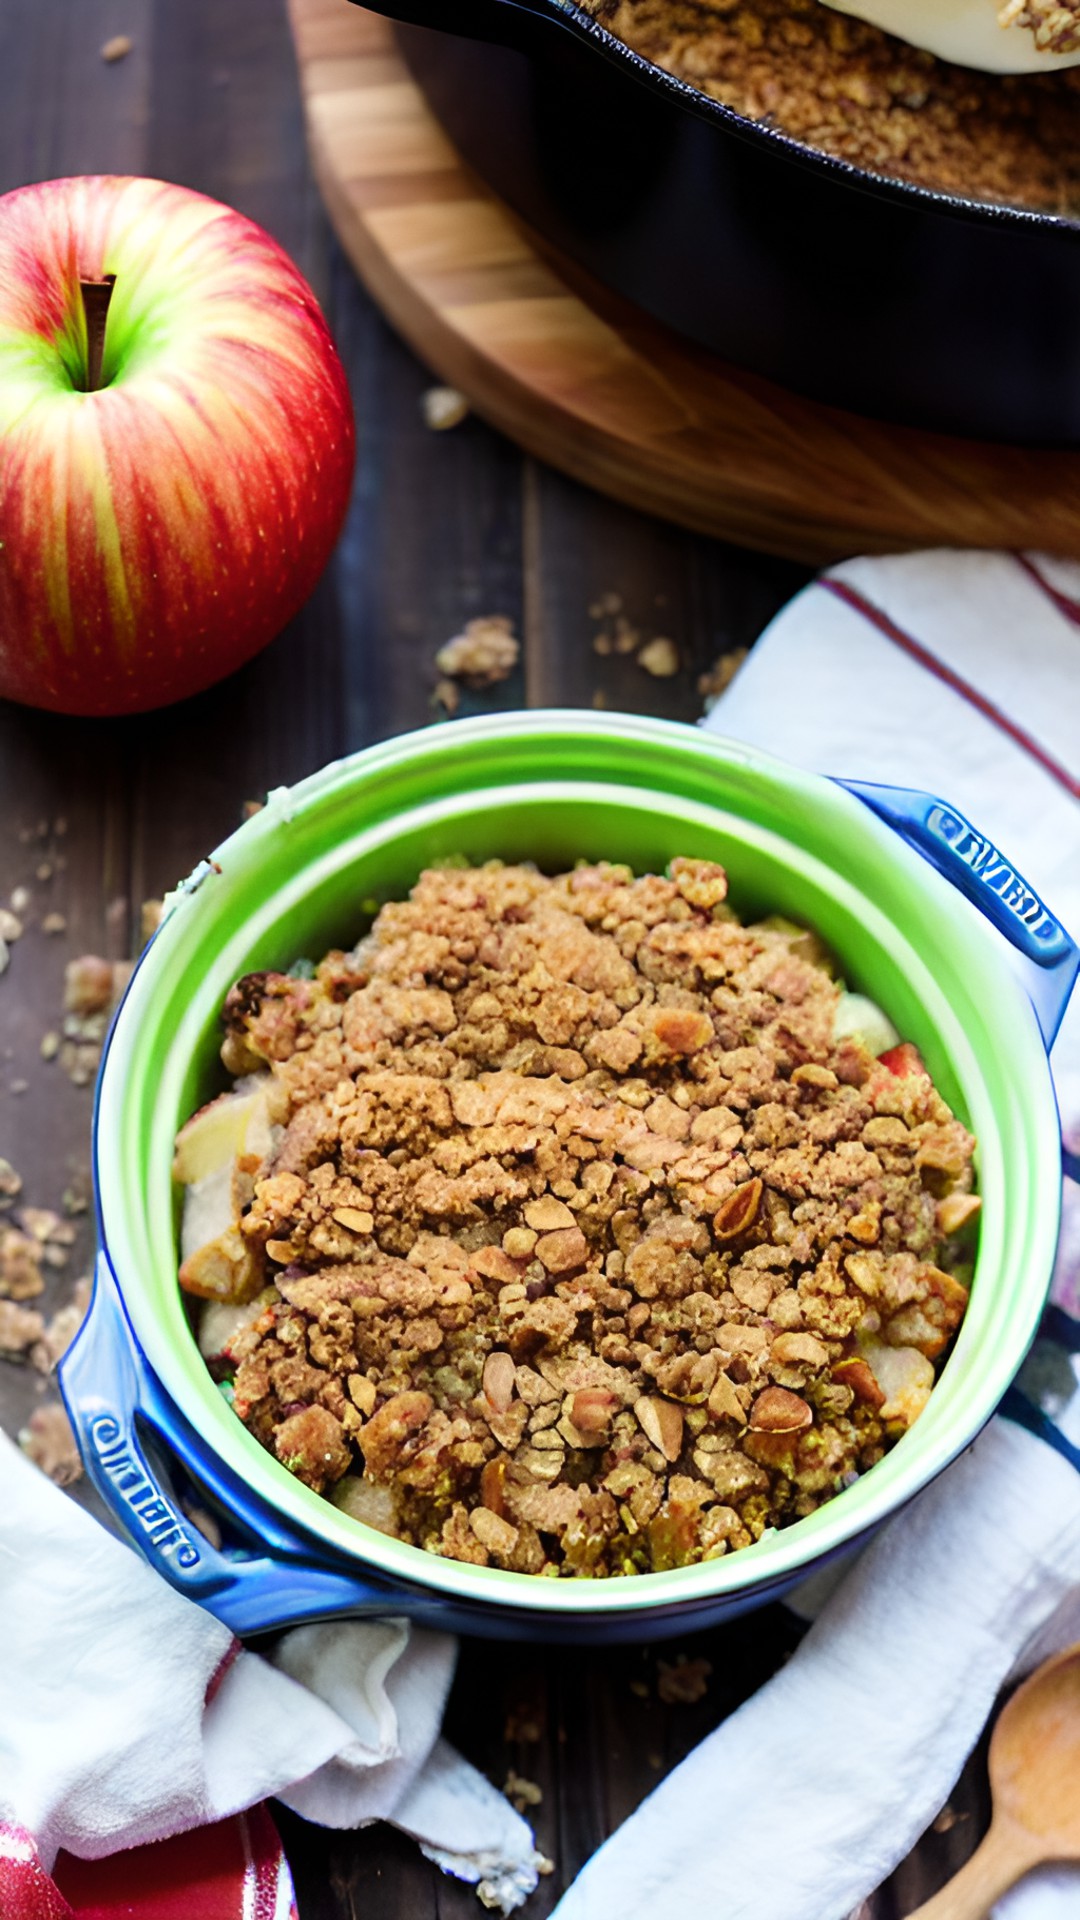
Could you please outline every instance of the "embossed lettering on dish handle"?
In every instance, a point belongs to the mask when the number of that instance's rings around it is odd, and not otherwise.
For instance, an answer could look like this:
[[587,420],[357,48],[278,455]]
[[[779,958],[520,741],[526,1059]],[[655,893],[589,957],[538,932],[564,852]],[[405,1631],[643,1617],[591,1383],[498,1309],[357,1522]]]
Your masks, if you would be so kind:
[[1080,970],[1080,948],[1036,892],[992,840],[978,831],[957,808],[939,797],[919,790],[836,778],[835,783],[865,805],[970,901],[1028,962],[1023,979],[1048,1052],[1053,1043]]
[[996,893],[1003,903],[1025,926],[1033,939],[1045,944],[1055,943],[1063,930],[1040,898],[991,841],[981,834],[961,815],[943,803],[935,802],[926,815],[926,825],[970,870],[980,882]]
[[86,1428],[88,1440],[93,1446],[101,1472],[107,1476],[118,1498],[128,1510],[128,1525],[136,1535],[142,1532],[156,1553],[171,1556],[177,1569],[187,1572],[200,1566],[202,1555],[177,1511],[150,1477],[119,1419],[110,1411],[93,1415]]

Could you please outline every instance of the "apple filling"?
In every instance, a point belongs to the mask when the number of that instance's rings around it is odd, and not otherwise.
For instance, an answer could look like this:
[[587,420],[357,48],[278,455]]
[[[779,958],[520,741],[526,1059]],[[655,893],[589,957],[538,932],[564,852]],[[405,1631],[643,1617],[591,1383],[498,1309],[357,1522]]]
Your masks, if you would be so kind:
[[742,925],[729,907],[722,868],[681,858],[661,877],[600,864],[550,878],[520,865],[426,871],[408,900],[384,906],[359,946],[288,974],[248,975],[227,996],[223,1058],[237,1083],[180,1129],[174,1171],[184,1190],[180,1285],[196,1297],[200,1347],[238,1416],[285,1468],[361,1522],[439,1554],[530,1573],[606,1577],[660,1569],[729,1553],[811,1512],[876,1463],[921,1414],[967,1301],[965,1250],[980,1203],[972,1190],[973,1141],[879,1007],[844,988],[814,933],[780,918]]

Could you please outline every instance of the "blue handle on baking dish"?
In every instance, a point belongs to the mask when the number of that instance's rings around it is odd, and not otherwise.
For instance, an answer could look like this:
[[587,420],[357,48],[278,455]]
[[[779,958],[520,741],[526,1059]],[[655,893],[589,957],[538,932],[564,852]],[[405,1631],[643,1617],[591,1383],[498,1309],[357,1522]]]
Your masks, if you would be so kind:
[[[326,1565],[330,1552],[319,1544],[308,1547],[204,1447],[159,1384],[137,1344],[106,1254],[98,1253],[91,1310],[60,1367],[60,1384],[88,1474],[122,1529],[156,1570],[189,1598],[205,1606],[238,1635],[251,1635],[290,1622],[336,1615],[408,1616],[443,1624],[438,1597],[407,1587],[360,1579],[344,1562],[340,1571]],[[187,1518],[167,1470],[150,1461],[143,1441],[149,1433],[169,1445],[182,1433],[181,1457],[197,1457],[200,1484],[228,1514],[228,1524],[251,1536],[252,1546],[216,1549]]]
[[948,802],[919,790],[839,779],[837,783],[864,803],[964,894],[1029,962],[1024,979],[1048,1051],[1052,1045],[1080,970],[1080,948],[1008,858]]

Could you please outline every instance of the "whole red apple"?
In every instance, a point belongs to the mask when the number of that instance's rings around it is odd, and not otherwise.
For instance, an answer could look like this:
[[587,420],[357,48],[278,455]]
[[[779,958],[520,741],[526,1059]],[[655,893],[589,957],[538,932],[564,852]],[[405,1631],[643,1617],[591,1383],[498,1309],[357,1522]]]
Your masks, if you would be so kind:
[[174,701],[216,681],[251,657],[282,628],[310,594],[340,532],[354,467],[354,428],[344,372],[311,289],[281,248],[247,217],[190,190],[152,180],[100,176],[27,186],[0,198],[0,696],[86,716],[134,712]]

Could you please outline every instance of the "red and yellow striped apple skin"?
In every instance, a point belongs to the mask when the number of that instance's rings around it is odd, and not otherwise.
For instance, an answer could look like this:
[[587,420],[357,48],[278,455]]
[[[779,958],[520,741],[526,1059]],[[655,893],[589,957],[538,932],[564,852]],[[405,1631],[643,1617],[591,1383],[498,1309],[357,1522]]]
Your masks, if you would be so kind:
[[[63,712],[101,715],[143,711],[195,693],[238,667],[276,635],[309,596],[337,540],[347,505],[355,454],[352,411],[345,374],[311,289],[281,248],[249,219],[203,196],[163,182],[102,176],[42,183],[0,197],[0,696]],[[100,389],[85,393],[85,330],[79,281],[115,274]]]

